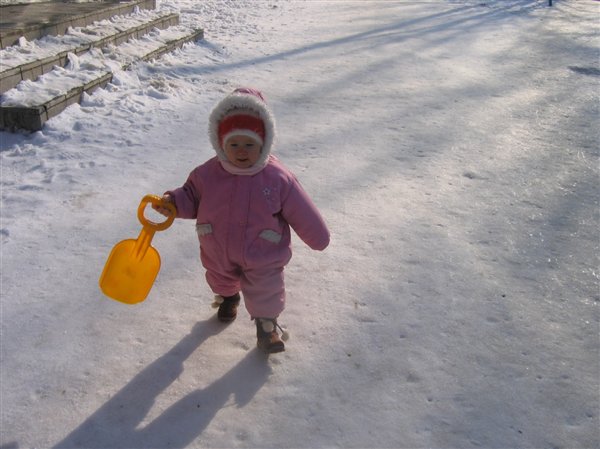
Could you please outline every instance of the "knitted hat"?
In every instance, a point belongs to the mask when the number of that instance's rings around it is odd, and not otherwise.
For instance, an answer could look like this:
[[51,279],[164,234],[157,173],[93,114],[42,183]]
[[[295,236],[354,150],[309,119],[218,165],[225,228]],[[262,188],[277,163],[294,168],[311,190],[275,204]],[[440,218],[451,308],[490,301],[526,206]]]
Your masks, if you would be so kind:
[[239,135],[251,137],[262,145],[264,143],[265,133],[265,129],[263,121],[250,111],[235,110],[225,116],[218,124],[218,134],[220,147],[223,148],[226,142],[230,137]]
[[227,139],[234,135],[241,135],[250,136],[263,145],[260,157],[255,165],[264,165],[269,157],[275,136],[275,123],[273,115],[260,91],[249,88],[238,88],[218,103],[211,112],[209,119],[209,135],[212,145],[221,161],[226,161],[227,159],[223,150],[223,146]]

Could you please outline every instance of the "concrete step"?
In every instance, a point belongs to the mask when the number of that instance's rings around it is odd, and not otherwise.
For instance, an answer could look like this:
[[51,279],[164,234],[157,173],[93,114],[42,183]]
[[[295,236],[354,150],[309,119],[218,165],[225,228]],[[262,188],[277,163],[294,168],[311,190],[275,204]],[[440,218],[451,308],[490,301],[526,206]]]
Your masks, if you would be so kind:
[[104,53],[96,48],[84,53],[81,57],[71,56],[71,67],[63,68],[58,67],[34,81],[27,80],[2,95],[0,105],[0,129],[7,130],[23,129],[33,131],[40,130],[46,121],[62,112],[69,105],[80,102],[84,93],[90,93],[97,88],[106,86],[112,79],[113,71],[126,69],[132,64],[141,60],[150,60],[203,37],[203,29],[191,30],[179,25],[163,30],[156,29],[144,37],[124,43],[110,51],[106,48]]
[[17,44],[20,38],[24,37],[30,41],[50,35],[64,35],[70,27],[84,27],[96,22],[115,16],[130,14],[137,9],[156,9],[156,0],[135,0],[122,2],[118,0],[102,0],[93,2],[61,1],[50,1],[39,3],[8,5],[0,5],[0,45],[1,49]]
[[97,22],[87,27],[70,29],[67,34],[57,37],[45,37],[38,41],[28,43],[24,46],[14,46],[0,51],[0,59],[2,63],[0,75],[0,94],[5,92],[14,87],[22,80],[35,80],[40,76],[51,71],[56,66],[64,67],[67,63],[69,52],[79,56],[93,48],[102,48],[107,45],[118,45],[133,38],[139,38],[148,33],[155,28],[164,29],[179,24],[179,16],[176,14],[147,11],[126,16],[118,16],[108,20]]

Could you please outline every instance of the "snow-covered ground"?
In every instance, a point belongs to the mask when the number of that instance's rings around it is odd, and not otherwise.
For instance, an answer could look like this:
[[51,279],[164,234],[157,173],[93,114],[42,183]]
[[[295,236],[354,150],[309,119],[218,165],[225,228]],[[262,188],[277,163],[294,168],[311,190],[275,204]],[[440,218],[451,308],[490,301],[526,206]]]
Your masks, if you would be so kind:
[[[556,0],[550,9],[545,1],[524,0],[338,1],[165,0],[159,8],[181,12],[183,23],[203,26],[206,40],[116,75],[113,83],[46,123],[41,133],[1,135],[1,449],[30,448],[466,448],[596,448],[600,446],[599,278],[599,53],[600,1]],[[217,322],[199,262],[194,222],[179,221],[153,239],[164,264],[147,301],[130,307],[103,297],[97,281],[112,245],[139,233],[136,210],[142,196],[181,185],[192,168],[213,155],[206,134],[208,113],[214,103],[240,84],[263,89],[278,119],[277,155],[295,172],[322,211],[332,231],[332,245],[323,253],[314,253],[295,240],[295,255],[287,270],[288,307],[280,319],[293,334],[285,353],[266,358],[255,349],[254,327],[245,311],[228,327]]]

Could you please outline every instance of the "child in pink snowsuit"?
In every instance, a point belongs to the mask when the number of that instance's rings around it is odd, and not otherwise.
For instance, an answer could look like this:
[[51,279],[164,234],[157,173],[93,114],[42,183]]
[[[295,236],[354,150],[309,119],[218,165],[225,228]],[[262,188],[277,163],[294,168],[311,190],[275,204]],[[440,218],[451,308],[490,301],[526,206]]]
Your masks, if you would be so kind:
[[290,226],[309,247],[315,250],[323,250],[329,245],[329,232],[321,215],[294,175],[271,153],[275,134],[274,118],[261,93],[250,88],[241,88],[234,91],[215,106],[209,118],[209,137],[217,155],[192,171],[184,185],[165,194],[164,199],[175,204],[178,218],[196,219],[196,228],[200,244],[201,261],[206,271],[206,280],[215,294],[219,305],[218,318],[225,323],[236,319],[241,290],[249,315],[256,320],[258,346],[268,353],[284,351],[284,345],[278,333],[277,318],[285,307],[284,266],[292,259]]

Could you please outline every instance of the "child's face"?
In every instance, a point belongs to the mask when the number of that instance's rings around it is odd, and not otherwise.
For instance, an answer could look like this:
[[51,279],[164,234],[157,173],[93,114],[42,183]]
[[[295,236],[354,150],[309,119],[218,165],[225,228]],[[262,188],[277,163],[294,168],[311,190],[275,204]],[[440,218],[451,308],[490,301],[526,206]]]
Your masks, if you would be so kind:
[[239,168],[250,168],[257,162],[260,157],[262,146],[256,140],[248,136],[240,135],[231,137],[224,143],[224,152],[229,162]]

